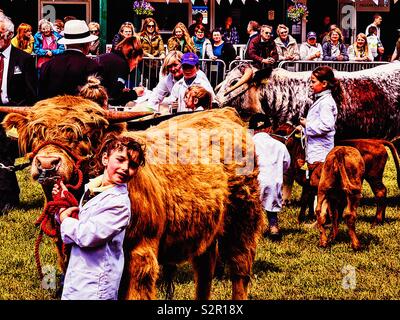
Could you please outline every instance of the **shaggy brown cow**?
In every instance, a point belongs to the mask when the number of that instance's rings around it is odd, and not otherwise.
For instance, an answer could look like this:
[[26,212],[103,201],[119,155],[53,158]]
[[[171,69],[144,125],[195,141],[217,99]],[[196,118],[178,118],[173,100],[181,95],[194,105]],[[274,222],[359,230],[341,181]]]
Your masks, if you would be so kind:
[[[229,266],[232,280],[232,299],[246,299],[257,242],[265,227],[265,218],[259,201],[258,170],[254,161],[254,146],[250,135],[234,109],[226,108],[179,116],[144,131],[122,133],[130,136],[146,145],[146,164],[129,184],[132,212],[131,222],[126,232],[125,249],[125,269],[121,285],[122,297],[130,299],[152,299],[156,297],[156,282],[159,271],[159,264],[171,265],[190,260],[194,268],[196,287],[196,299],[209,299],[218,241],[218,249]],[[26,152],[38,149],[32,164],[32,177],[37,178],[39,169],[54,167],[52,176],[60,176],[67,182],[75,179],[73,166],[75,161],[65,149],[73,150],[80,158],[90,157],[106,131],[122,130],[121,126],[114,129],[108,122],[104,110],[84,99],[66,96],[41,101],[26,114],[9,114],[2,124],[8,129],[14,126],[18,129],[20,148]]]
[[[360,243],[356,235],[355,230],[356,212],[361,195],[361,191],[365,167],[364,162],[360,153],[357,149],[347,146],[334,147],[327,156],[322,168],[320,181],[318,187],[316,214],[317,215],[318,227],[320,231],[320,246],[325,247],[336,238],[338,231],[338,220],[340,212],[343,210],[343,217],[347,224],[353,250],[360,250]],[[331,231],[328,239],[325,228],[326,218],[328,212],[332,223]]]
[[[357,149],[362,155],[365,165],[365,174],[364,178],[368,183],[375,196],[377,207],[375,218],[373,224],[381,224],[385,221],[386,200],[387,190],[383,182],[383,174],[388,158],[386,147],[390,149],[395,164],[397,175],[397,183],[400,189],[400,169],[398,155],[393,144],[385,140],[379,139],[352,139],[350,140],[342,140],[334,142],[338,146],[351,146]],[[313,196],[316,192],[310,186],[305,176],[305,170],[300,170],[305,160],[305,153],[299,138],[291,137],[285,142],[291,156],[291,167],[284,180],[284,190],[283,195],[285,200],[290,199],[291,188],[294,180],[303,187],[301,198],[301,209],[298,217],[299,223],[304,222],[306,209],[309,208],[309,215],[312,216],[313,208]],[[294,128],[291,124],[283,124],[273,132],[279,136],[286,136],[293,132]],[[313,177],[318,183],[320,173],[316,171]]]

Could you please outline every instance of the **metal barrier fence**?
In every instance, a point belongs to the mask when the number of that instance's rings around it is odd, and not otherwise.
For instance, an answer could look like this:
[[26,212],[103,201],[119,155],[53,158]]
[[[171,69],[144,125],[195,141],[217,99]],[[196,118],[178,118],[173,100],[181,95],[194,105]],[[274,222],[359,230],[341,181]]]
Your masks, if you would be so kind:
[[253,61],[253,60],[237,59],[238,60],[234,60],[230,62],[227,72],[231,71],[233,69],[239,65],[239,64],[244,62],[248,63],[252,63]]
[[351,72],[376,67],[376,66],[389,63],[390,62],[371,62],[349,61],[304,61],[300,60],[298,61],[281,61],[278,66],[279,68],[283,68],[289,71],[299,72],[302,71],[312,71],[317,67],[327,65],[338,71],[344,71]]
[[241,59],[245,59],[244,53],[245,55],[246,44],[234,44],[233,46],[236,52],[237,56]]
[[[160,79],[161,70],[163,62],[163,59],[159,58],[152,58],[144,57],[142,62],[138,66],[133,73],[128,76],[128,81],[127,86],[131,88],[142,85],[151,91],[157,85]],[[215,88],[219,82],[220,82],[225,78],[226,66],[223,60],[200,59],[200,68],[206,75],[209,80],[212,87]]]

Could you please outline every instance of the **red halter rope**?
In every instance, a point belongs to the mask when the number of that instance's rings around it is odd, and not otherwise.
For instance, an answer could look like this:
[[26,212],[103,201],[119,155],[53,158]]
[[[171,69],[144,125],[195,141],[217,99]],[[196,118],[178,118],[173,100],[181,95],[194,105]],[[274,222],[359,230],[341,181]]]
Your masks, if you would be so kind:
[[[38,236],[35,242],[35,259],[40,280],[44,277],[41,266],[39,249],[41,241],[43,237],[43,233],[52,238],[60,238],[60,227],[57,221],[55,221],[55,215],[59,212],[60,208],[67,208],[73,206],[78,206],[78,202],[70,192],[64,192],[63,197],[61,195],[62,191],[61,188],[59,193],[53,197],[53,201],[49,201],[44,208],[42,213],[36,221],[35,226],[40,225],[40,228]],[[77,190],[82,186],[83,180],[83,174],[80,168],[81,164],[85,159],[77,155],[70,149],[61,143],[56,141],[47,141],[43,143],[32,152],[30,156],[31,159],[44,147],[48,145],[53,145],[57,146],[66,152],[72,159],[76,161],[74,165],[74,171],[79,176],[76,185],[66,184],[67,189]],[[67,253],[66,245],[63,242],[62,253],[65,257]],[[51,230],[47,227],[47,223],[50,223],[55,228]],[[78,214],[76,213],[71,217],[78,219]]]

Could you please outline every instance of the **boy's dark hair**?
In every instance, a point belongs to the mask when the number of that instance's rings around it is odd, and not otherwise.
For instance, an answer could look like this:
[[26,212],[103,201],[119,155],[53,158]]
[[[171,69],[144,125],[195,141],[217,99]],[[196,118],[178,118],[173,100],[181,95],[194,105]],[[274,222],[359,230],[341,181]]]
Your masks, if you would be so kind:
[[[105,152],[108,156],[114,151],[121,150],[126,147],[127,152],[130,162],[130,166],[140,167],[145,165],[145,146],[134,139],[130,137],[119,135],[114,134],[116,133],[111,133],[106,136],[97,152],[96,153],[93,166],[92,173],[93,176],[97,176],[101,174],[104,170],[104,166],[102,162],[102,157]],[[135,160],[134,162],[131,160]]]
[[260,113],[256,113],[250,118],[249,123],[249,129],[258,130],[270,127],[271,126],[271,122],[269,118],[266,114]]

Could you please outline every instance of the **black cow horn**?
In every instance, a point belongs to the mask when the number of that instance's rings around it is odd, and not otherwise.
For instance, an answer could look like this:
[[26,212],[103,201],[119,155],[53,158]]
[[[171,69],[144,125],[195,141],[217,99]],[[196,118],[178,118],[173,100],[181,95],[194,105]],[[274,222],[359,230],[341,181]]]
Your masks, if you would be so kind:
[[223,95],[226,96],[231,92],[233,91],[247,82],[251,79],[253,75],[253,71],[251,67],[247,67],[245,70],[243,75],[236,84],[229,88],[225,94]]
[[131,120],[154,114],[153,112],[147,111],[136,112],[134,111],[117,111],[107,110],[106,113],[106,118],[109,122],[110,123],[116,123],[125,122]]
[[16,113],[21,114],[26,116],[31,108],[29,107],[0,107],[0,113]]

